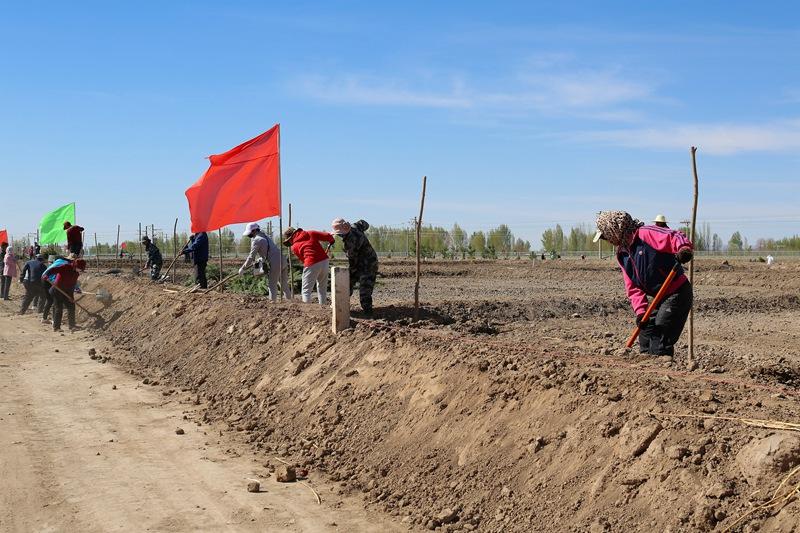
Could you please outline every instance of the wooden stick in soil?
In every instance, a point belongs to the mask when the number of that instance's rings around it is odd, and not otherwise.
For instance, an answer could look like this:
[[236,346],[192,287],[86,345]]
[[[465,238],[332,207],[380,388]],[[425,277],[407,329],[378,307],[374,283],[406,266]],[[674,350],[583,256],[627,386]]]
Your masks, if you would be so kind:
[[[290,281],[290,293],[293,297],[294,283],[294,273],[292,263],[292,253],[291,246],[289,244],[287,252]],[[292,227],[292,204],[288,202],[288,227]],[[282,234],[280,238],[282,239]]]
[[426,183],[427,177],[423,175],[422,186],[422,190],[419,217],[416,222],[416,273],[414,293],[414,309],[413,320],[418,322],[419,316],[419,292],[421,273],[421,228],[423,216],[424,205],[426,190]]
[[96,264],[99,271],[100,265],[99,252],[98,248],[97,239],[96,233],[94,233],[94,242],[95,246],[94,251],[95,249]]
[[221,229],[222,228],[218,229],[219,247],[219,272],[220,280],[223,280],[223,260],[222,256],[223,252],[222,241],[222,236]]
[[120,251],[119,246],[120,246],[119,242],[120,236],[120,225],[118,225],[115,251],[116,259],[116,265],[119,266],[119,261]]
[[[697,148],[692,146],[690,150],[691,154],[693,175],[693,205],[690,232],[690,239],[694,244],[698,201],[698,176],[696,162],[696,154]],[[695,359],[694,354],[694,305],[690,308],[689,317],[689,323],[688,356],[687,365],[691,368],[694,364]],[[689,264],[689,281],[694,292],[694,281],[693,277],[694,269],[694,259]]]
[[[178,218],[176,218],[173,228],[173,250],[175,259],[174,259],[172,264],[167,270],[168,277],[173,267],[178,256],[177,241],[177,228]],[[174,281],[174,275],[173,277],[173,283]]]
[[204,291],[204,293],[206,293],[210,292],[214,289],[222,285],[226,282],[234,277],[239,275],[238,271],[229,275]]

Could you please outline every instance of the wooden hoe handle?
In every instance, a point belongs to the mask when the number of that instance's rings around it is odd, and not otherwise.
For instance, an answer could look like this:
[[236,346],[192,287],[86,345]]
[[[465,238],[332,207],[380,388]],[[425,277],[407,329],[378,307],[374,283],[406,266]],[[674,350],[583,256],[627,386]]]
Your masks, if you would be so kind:
[[[654,298],[653,299],[647,309],[640,323],[645,324],[649,319],[651,315],[663,299],[667,290],[678,271],[680,264],[676,262]],[[641,332],[641,326],[638,324],[628,339],[626,344],[626,348],[631,348]]]

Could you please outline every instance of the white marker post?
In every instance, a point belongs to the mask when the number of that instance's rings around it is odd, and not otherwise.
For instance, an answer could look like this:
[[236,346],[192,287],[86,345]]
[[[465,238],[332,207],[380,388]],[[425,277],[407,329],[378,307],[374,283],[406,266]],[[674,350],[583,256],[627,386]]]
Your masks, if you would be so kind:
[[334,334],[340,333],[350,327],[350,290],[349,269],[342,267],[331,267],[331,288],[333,308],[332,321],[332,330]]

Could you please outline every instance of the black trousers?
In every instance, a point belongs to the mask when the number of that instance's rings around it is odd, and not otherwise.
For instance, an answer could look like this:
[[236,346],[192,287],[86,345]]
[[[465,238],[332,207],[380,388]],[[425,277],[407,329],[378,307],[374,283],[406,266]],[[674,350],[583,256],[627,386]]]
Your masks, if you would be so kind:
[[40,300],[44,298],[43,289],[41,282],[24,281],[23,283],[25,288],[25,294],[22,301],[20,309],[20,314],[25,314],[32,302],[36,299]]
[[39,309],[43,316],[43,320],[46,320],[48,317],[52,306],[54,302],[54,299],[51,293],[51,285],[49,281],[43,281],[42,285],[44,293],[44,299],[40,298]]
[[640,333],[639,340],[641,353],[645,353],[658,356],[665,355],[674,355],[674,344],[678,341],[693,303],[693,291],[691,285],[687,280],[677,292],[665,298],[653,313],[650,319]]
[[196,283],[200,284],[200,288],[207,289],[207,283],[206,272],[207,262],[203,262],[201,263],[195,263],[194,267],[195,279]]
[[53,298],[53,326],[54,330],[60,329],[64,309],[66,308],[68,315],[68,322],[70,329],[75,328],[76,324],[75,311],[75,303],[55,288],[51,288],[50,291]]
[[78,243],[76,243],[68,245],[69,252],[78,255],[80,255],[82,250],[82,242]]
[[9,299],[9,295],[10,289],[12,282],[11,276],[7,276],[3,275],[4,276],[0,276],[0,297],[4,299]]

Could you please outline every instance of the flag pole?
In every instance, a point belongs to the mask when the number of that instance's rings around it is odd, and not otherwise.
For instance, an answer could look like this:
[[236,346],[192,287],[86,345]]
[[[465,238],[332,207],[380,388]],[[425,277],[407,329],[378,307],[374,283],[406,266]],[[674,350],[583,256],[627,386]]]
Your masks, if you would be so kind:
[[[283,218],[282,189],[281,140],[280,127],[280,123],[278,123],[278,151],[279,189],[279,244],[279,248],[281,251],[281,260],[283,263],[283,250],[284,246],[283,241]],[[291,249],[286,250],[288,254],[289,268],[291,275]],[[283,295],[287,292],[285,287],[281,287],[281,300],[285,299]],[[290,285],[288,295],[292,296],[293,287],[291,283]],[[283,268],[283,264],[281,264],[281,269]]]

